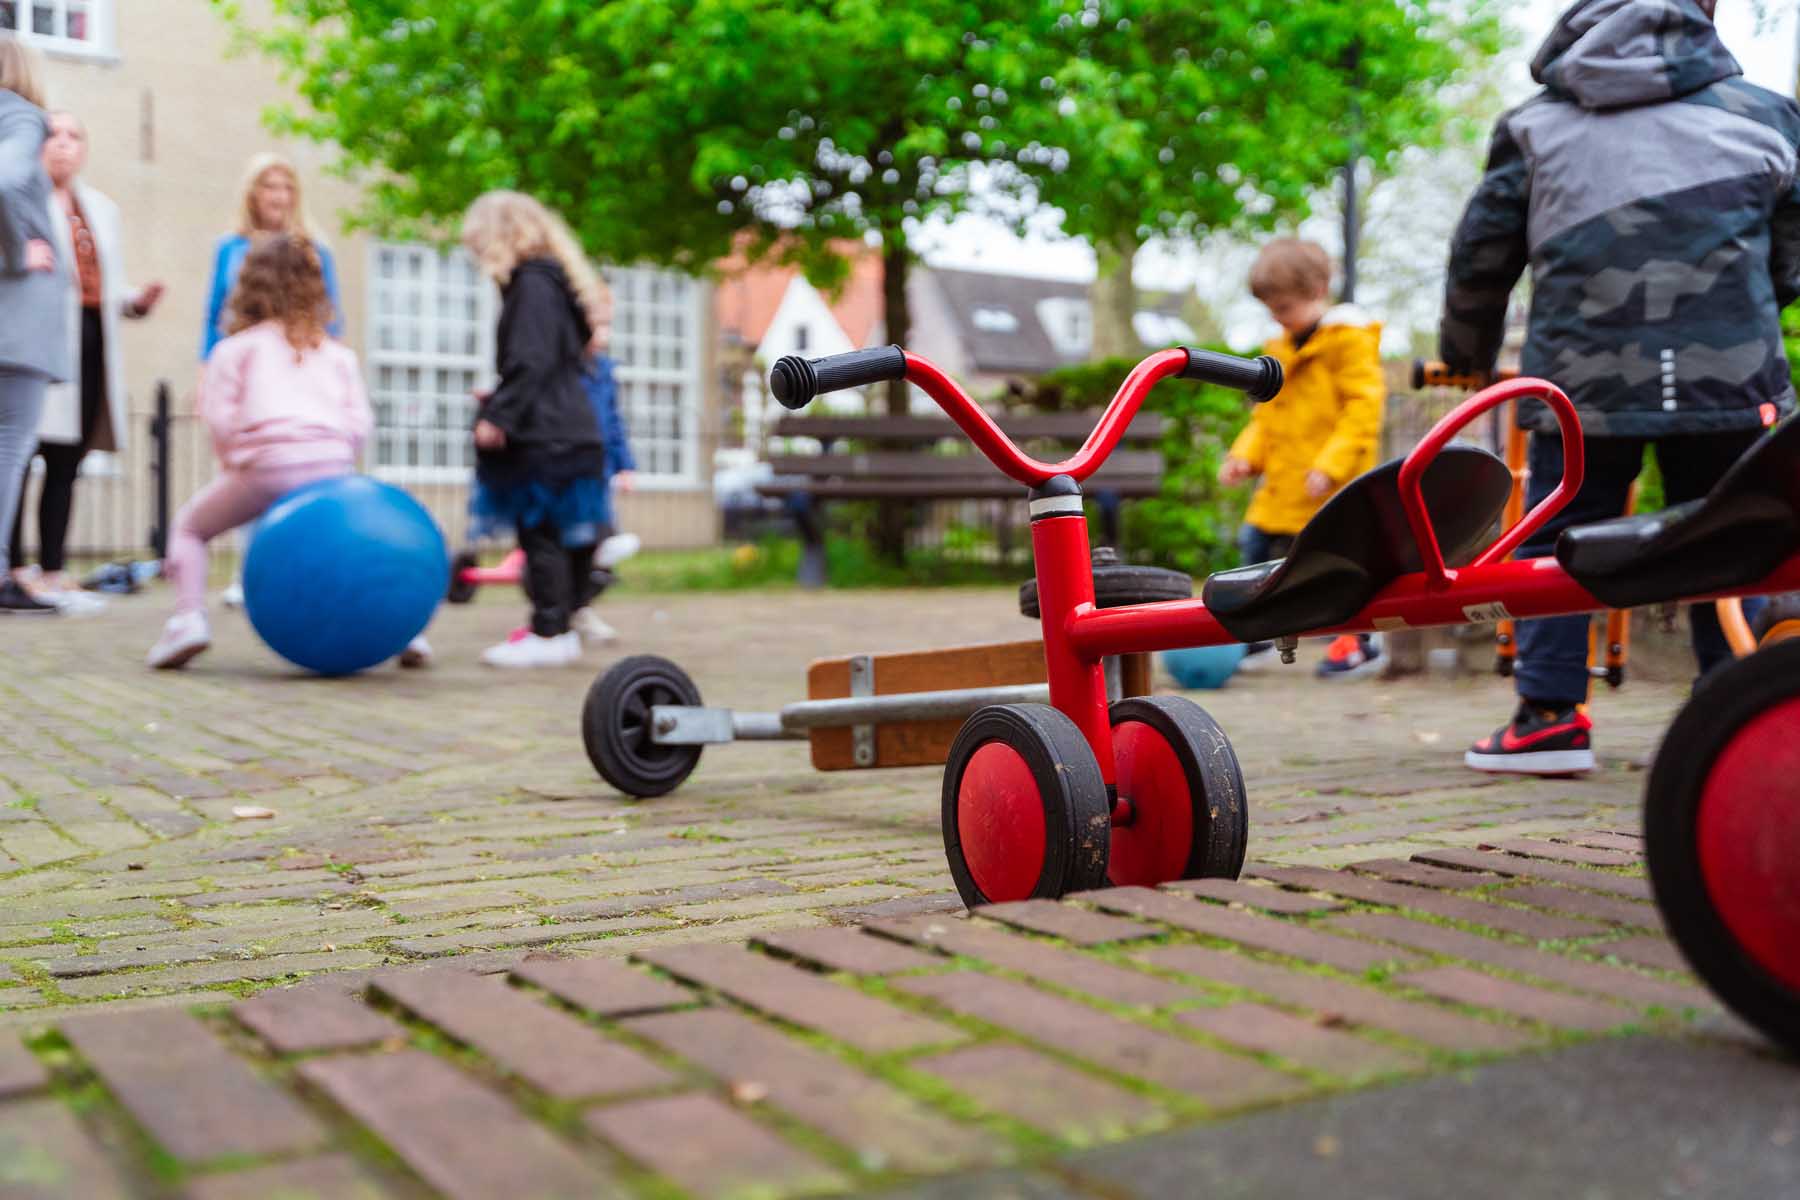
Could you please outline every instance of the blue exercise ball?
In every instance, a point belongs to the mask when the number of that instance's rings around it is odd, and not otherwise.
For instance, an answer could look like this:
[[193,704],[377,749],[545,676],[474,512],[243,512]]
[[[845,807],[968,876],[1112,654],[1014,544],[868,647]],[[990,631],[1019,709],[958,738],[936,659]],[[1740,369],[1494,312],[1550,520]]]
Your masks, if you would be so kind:
[[364,476],[350,475],[304,485],[279,499],[255,524],[243,572],[244,605],[253,628],[272,650],[294,664],[321,675],[348,675],[391,659],[426,628],[449,583],[449,554],[445,539],[427,510],[403,490]]
[[1223,687],[1236,670],[1247,650],[1243,644],[1222,645],[1187,648],[1168,651],[1163,654],[1163,662],[1170,675],[1185,689],[1215,689]]

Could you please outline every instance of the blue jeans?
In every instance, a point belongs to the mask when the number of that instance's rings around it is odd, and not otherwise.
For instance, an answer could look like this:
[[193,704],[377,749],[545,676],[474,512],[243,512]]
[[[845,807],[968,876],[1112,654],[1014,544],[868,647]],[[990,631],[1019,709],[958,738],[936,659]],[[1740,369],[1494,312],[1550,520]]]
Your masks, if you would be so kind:
[[1241,565],[1248,566],[1284,557],[1291,551],[1295,534],[1274,534],[1245,523],[1240,529],[1238,539]]
[[[1629,489],[1641,470],[1646,444],[1653,444],[1663,480],[1666,504],[1672,505],[1703,497],[1725,472],[1763,433],[1759,431],[1681,435],[1652,440],[1629,438],[1590,438],[1585,441],[1585,479],[1574,500],[1519,549],[1518,557],[1549,555],[1561,530],[1622,515]],[[1520,698],[1541,706],[1563,708],[1586,700],[1590,679],[1588,664],[1590,615],[1518,621],[1515,684]],[[1546,498],[1561,480],[1563,447],[1561,437],[1533,433],[1529,454],[1528,510]],[[1691,639],[1702,675],[1733,656],[1711,603],[1689,606]],[[1745,600],[1745,617],[1753,620],[1763,601]]]
[[[21,486],[27,467],[36,447],[38,426],[44,404],[48,382],[42,375],[0,370],[0,529],[10,531],[21,496]],[[9,563],[7,548],[0,544],[0,573],[20,564]]]

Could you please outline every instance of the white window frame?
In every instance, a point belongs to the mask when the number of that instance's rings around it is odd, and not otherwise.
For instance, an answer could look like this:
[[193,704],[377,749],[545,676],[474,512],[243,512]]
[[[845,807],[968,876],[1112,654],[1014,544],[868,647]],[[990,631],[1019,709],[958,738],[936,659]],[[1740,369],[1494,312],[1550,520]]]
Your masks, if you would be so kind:
[[[12,3],[19,27],[8,31],[53,56],[112,62],[118,59],[115,42],[114,0],[7,0]],[[65,36],[70,6],[84,8],[91,28],[90,37],[77,39]],[[35,9],[51,9],[54,27],[61,32],[47,35],[35,32]]]
[[[365,332],[365,368],[372,407],[385,401],[398,405],[413,393],[383,389],[383,371],[420,373],[421,389],[416,395],[421,409],[383,424],[378,420],[366,455],[370,471],[377,477],[398,483],[451,484],[468,482],[472,473],[471,427],[475,402],[454,391],[429,389],[429,381],[436,372],[467,372],[476,387],[490,387],[494,377],[494,340],[498,309],[497,291],[460,249],[446,255],[420,243],[373,241],[367,251],[368,316]],[[394,286],[381,267],[384,253],[418,258],[428,270],[419,287],[421,302],[416,318],[400,310],[399,302],[410,288]],[[447,465],[380,461],[383,441],[390,438],[403,449],[410,441],[421,448],[421,460],[433,457],[428,451],[441,442],[463,461]],[[437,301],[447,286],[466,287],[476,300],[473,319],[450,316],[454,328],[441,332]],[[474,350],[440,349],[439,333],[466,334],[471,319],[474,326]],[[450,420],[440,429],[432,419],[438,402],[451,403],[470,420]],[[444,271],[466,269],[465,279],[446,281]],[[383,345],[384,326],[390,326],[396,336],[393,345]],[[418,347],[411,347],[402,334],[418,329]],[[392,305],[383,303],[390,289],[395,299]]]
[[[704,286],[695,278],[647,267],[610,267],[604,273],[615,297],[611,351],[618,390],[618,407],[638,465],[633,484],[640,490],[694,490],[703,486],[705,465],[701,463],[701,420],[704,413],[704,374],[707,331]],[[650,407],[644,390],[654,386],[675,389],[680,409],[675,415],[678,432],[671,436],[660,431],[665,424]],[[672,449],[681,466],[676,472],[655,470],[656,451]],[[675,283],[679,295],[656,302],[649,301],[649,290],[657,283]],[[678,330],[670,334],[661,322],[668,317],[678,318]],[[675,366],[668,351],[681,347],[681,363]]]

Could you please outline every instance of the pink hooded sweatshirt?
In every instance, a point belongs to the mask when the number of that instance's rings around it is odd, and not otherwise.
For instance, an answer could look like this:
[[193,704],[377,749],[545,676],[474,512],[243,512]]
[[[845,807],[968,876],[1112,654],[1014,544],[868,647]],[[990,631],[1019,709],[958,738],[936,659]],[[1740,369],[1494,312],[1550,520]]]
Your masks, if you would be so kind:
[[220,341],[208,359],[198,404],[199,413],[211,430],[215,450],[224,466],[232,471],[340,462],[351,468],[372,427],[372,416],[357,358],[349,348],[329,337],[314,349],[297,353],[278,322],[267,321]]

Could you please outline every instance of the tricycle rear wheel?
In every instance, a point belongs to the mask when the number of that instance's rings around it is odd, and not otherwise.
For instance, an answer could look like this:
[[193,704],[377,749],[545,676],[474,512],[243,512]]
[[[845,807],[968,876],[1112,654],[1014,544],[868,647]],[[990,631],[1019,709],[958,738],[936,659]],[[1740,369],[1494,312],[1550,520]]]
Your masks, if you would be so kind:
[[1111,707],[1120,820],[1112,827],[1108,877],[1115,886],[1153,886],[1180,878],[1238,878],[1246,855],[1249,825],[1247,797],[1240,764],[1224,731],[1203,708],[1182,696],[1144,696],[1122,700]]
[[582,736],[588,757],[601,776],[618,790],[637,799],[663,795],[679,787],[697,766],[702,749],[699,745],[663,745],[654,741],[650,710],[659,705],[697,706],[702,702],[698,688],[678,665],[662,657],[642,655],[622,659],[603,672],[591,686],[582,709]]

